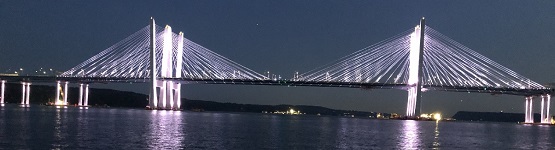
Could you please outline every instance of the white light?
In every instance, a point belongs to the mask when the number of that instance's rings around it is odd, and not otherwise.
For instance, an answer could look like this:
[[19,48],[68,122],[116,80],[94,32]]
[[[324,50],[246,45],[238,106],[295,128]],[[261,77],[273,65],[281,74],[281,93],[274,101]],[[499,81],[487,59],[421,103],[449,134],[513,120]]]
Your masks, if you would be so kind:
[[438,121],[442,119],[442,117],[440,113],[435,113],[433,116],[434,119]]
[[415,31],[411,34],[410,39],[410,45],[409,64],[409,76],[408,83],[409,85],[413,85],[417,83],[418,81],[418,77],[420,53],[420,30],[421,30],[419,26],[415,26]]

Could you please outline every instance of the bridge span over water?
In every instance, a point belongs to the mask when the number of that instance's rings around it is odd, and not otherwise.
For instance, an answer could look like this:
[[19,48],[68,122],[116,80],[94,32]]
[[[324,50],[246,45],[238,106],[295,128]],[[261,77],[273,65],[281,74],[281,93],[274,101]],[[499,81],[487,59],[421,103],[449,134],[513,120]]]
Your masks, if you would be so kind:
[[289,79],[259,73],[220,55],[184,37],[182,33],[175,34],[170,26],[161,27],[156,25],[153,18],[150,24],[85,61],[57,76],[0,76],[1,82],[0,103],[4,103],[5,82],[18,82],[22,84],[22,104],[29,105],[30,86],[32,82],[56,83],[56,100],[58,105],[67,105],[67,88],[69,83],[79,83],[80,87],[79,106],[88,106],[88,88],[91,83],[129,82],[150,83],[149,109],[181,109],[181,84],[226,84],[249,85],[304,86],[361,88],[368,89],[395,89],[406,90],[408,94],[406,117],[415,118],[420,115],[421,93],[429,90],[457,92],[471,92],[525,96],[525,123],[533,123],[533,98],[541,98],[541,123],[550,123],[550,100],[553,90],[529,79],[497,63],[425,25],[425,21],[423,17],[418,25],[414,28],[340,58],[327,64],[304,73],[296,73]]

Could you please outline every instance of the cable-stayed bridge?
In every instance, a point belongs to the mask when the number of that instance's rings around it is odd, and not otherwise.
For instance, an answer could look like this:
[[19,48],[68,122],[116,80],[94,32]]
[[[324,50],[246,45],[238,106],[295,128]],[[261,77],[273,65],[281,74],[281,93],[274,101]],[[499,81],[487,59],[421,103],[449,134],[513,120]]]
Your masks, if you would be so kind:
[[304,73],[297,73],[290,79],[280,79],[259,73],[214,52],[184,37],[182,33],[174,33],[170,26],[160,27],[152,19],[150,24],[92,57],[57,76],[0,76],[2,80],[2,89],[1,102],[3,103],[5,82],[21,82],[23,91],[22,96],[22,104],[28,104],[30,87],[31,82],[57,82],[56,100],[58,105],[67,105],[67,86],[70,82],[80,84],[79,105],[87,105],[88,93],[88,84],[93,83],[120,82],[150,82],[149,107],[153,109],[180,109],[181,85],[194,83],[205,84],[235,84],[304,86],[394,89],[408,90],[408,95],[406,117],[418,117],[420,113],[421,93],[430,90],[460,92],[474,92],[525,96],[526,123],[533,123],[532,101],[534,97],[541,97],[541,123],[550,122],[549,104],[552,90],[517,73],[497,63],[427,26],[422,18],[420,25],[370,46],[361,49],[349,55]]

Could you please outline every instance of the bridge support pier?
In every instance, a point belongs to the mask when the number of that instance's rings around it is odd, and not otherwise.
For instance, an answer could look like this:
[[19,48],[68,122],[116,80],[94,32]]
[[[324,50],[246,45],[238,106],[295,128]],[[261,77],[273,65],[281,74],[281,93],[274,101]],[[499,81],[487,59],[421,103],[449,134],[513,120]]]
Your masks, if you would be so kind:
[[63,101],[64,105],[68,105],[68,101],[67,103],[68,99],[67,100],[68,95],[68,86],[69,82],[67,80],[64,85],[64,89],[63,93],[64,91],[63,97]]
[[83,106],[88,106],[89,91],[89,84],[86,84],[85,88],[85,92]]
[[29,105],[30,88],[31,83],[29,82],[21,82],[22,86],[22,96],[21,105]]
[[166,90],[167,94],[166,93],[167,99],[166,97],[167,102],[166,103],[166,107],[164,108],[169,109],[167,108],[172,109],[173,109],[174,104],[173,101],[174,103],[173,95],[174,97],[173,90],[173,82],[171,81],[167,81],[166,84],[167,82],[166,86]]
[[25,103],[25,99],[26,93],[25,95],[26,91],[26,86],[25,82],[22,82],[22,92],[21,101],[21,105],[24,105]]
[[525,98],[525,123],[534,123],[533,110],[532,108],[533,104],[533,97],[531,96]]
[[54,105],[63,105],[61,100],[60,99],[60,92],[61,90],[60,81],[57,81],[56,84],[56,96],[54,100]]
[[158,86],[156,86],[160,89],[158,99],[158,109],[166,109],[166,92],[167,94],[166,89],[166,81],[162,80],[163,81],[158,80]]
[[4,104],[5,102],[5,85],[6,81],[5,80],[1,80],[0,83],[1,81],[1,85],[0,100],[0,104]]
[[31,83],[29,82],[27,82],[26,87],[27,85],[26,92],[26,98],[25,102],[26,100],[25,104],[28,105],[30,104],[30,94],[31,86],[30,88]]
[[69,82],[64,82],[64,88],[62,91],[61,82],[62,81],[57,81],[56,84],[56,95],[54,105],[67,105],[67,104],[68,86]]
[[181,84],[179,83],[174,83],[172,91],[173,91],[174,95],[173,97],[174,105],[172,108],[173,109],[178,110],[180,109],[181,101],[181,92],[180,94],[181,88]]
[[546,115],[548,116],[546,116],[547,118],[546,117],[547,121],[545,122],[550,123],[552,122],[552,118],[550,114],[550,102],[551,96],[550,94],[546,94],[547,100],[547,101]]
[[542,100],[541,101],[541,117],[540,122],[543,123],[551,123],[551,118],[549,113],[550,105],[550,94],[546,94],[541,96]]
[[78,106],[88,106],[88,98],[89,90],[89,86],[90,85],[81,83],[80,85],[79,92]]
[[82,106],[84,104],[82,103],[83,97],[83,85],[81,82],[79,89],[79,95],[78,102],[78,106]]
[[180,109],[181,101],[180,102],[181,97],[180,92],[181,88],[181,84],[179,83],[174,82],[170,81],[166,81],[162,84],[167,85],[161,88],[164,89],[160,92],[166,92],[165,97],[162,98],[168,102],[164,105],[163,109],[179,110]]

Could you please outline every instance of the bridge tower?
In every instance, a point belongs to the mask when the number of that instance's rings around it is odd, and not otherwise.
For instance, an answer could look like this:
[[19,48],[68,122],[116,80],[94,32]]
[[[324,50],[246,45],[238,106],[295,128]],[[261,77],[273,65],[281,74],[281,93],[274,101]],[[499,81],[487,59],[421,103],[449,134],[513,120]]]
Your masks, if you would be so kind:
[[[152,109],[179,109],[181,104],[180,99],[181,98],[180,94],[181,84],[173,81],[168,81],[163,79],[159,80],[157,77],[156,58],[156,31],[155,22],[153,18],[151,18],[150,47],[150,52],[151,88],[149,96],[149,107]],[[173,55],[173,43],[174,43],[172,30],[170,26],[166,26],[162,34],[162,50],[160,76],[163,78],[179,78],[181,77],[183,40],[183,33],[180,33],[178,38],[177,49],[176,55]]]
[[423,54],[424,44],[425,22],[424,16],[420,21],[420,25],[416,26],[414,31],[411,36],[410,41],[409,67],[408,93],[408,98],[406,116],[409,118],[415,118],[420,116],[421,106],[422,74]]
[[[181,72],[182,68],[183,57],[183,43],[184,41],[183,32],[180,32],[178,37],[177,52],[176,56],[175,73],[175,78],[181,78],[182,76]],[[177,82],[174,82],[171,90],[174,94],[173,99],[174,106],[173,104],[172,109],[176,109],[179,110],[181,105],[181,83]]]
[[150,30],[150,72],[151,78],[150,76],[151,82],[151,87],[149,95],[149,107],[152,109],[156,109],[158,105],[157,88],[157,81],[156,72],[157,74],[156,65],[156,51],[155,53],[156,47],[156,26],[154,18],[151,17]]
[[[162,54],[160,76],[163,78],[168,78],[172,76],[172,42],[173,44],[172,35],[172,29],[170,26],[166,25],[162,36]],[[157,85],[160,89],[158,105],[158,108],[163,109],[167,109],[170,104],[171,106],[170,100],[173,99],[173,95],[169,93],[171,93],[169,89],[170,89],[172,82],[173,81],[160,80],[162,81],[159,80],[157,84]]]

